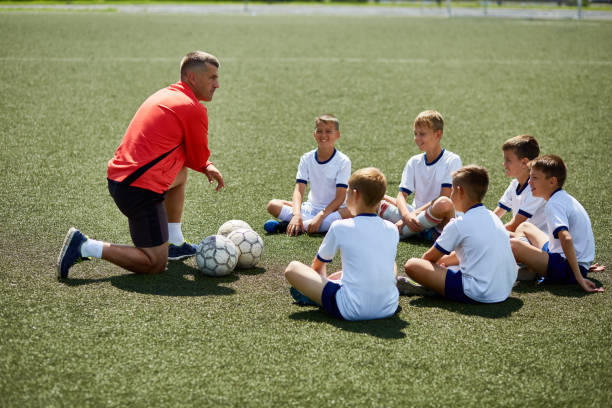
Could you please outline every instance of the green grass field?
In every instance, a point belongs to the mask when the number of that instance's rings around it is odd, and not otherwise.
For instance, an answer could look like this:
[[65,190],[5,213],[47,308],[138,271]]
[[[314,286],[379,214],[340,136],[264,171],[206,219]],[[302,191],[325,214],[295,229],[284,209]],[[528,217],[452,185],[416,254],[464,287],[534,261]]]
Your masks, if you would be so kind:
[[[410,123],[419,111],[434,107],[446,116],[444,147],[461,155],[463,162],[485,165],[493,178],[484,204],[493,209],[509,181],[502,172],[500,144],[508,138],[526,132],[538,137],[543,152],[561,154],[570,169],[566,189],[580,200],[591,216],[599,263],[612,264],[610,169],[612,145],[612,24],[603,22],[315,17],[271,17],[89,13],[9,13],[0,13],[0,164],[2,178],[0,222],[0,407],[73,406],[255,406],[454,406],[605,407],[612,401],[611,279],[609,272],[592,274],[608,291],[586,297],[578,287],[542,287],[524,281],[503,304],[481,306],[453,304],[437,298],[401,297],[402,313],[388,320],[354,323],[334,320],[316,309],[294,305],[281,272],[291,259],[311,262],[322,237],[264,236],[265,206],[270,198],[290,198],[299,156],[313,147],[313,117],[330,111],[340,118],[342,136],[337,147],[351,157],[354,169],[375,165],[387,174],[391,193],[395,195],[405,161],[416,152]],[[227,188],[217,194],[200,174],[190,173],[183,229],[187,239],[195,242],[215,232],[222,222],[234,218],[246,220],[265,238],[265,257],[259,268],[216,279],[200,276],[193,261],[171,264],[165,274],[152,277],[135,276],[100,260],[74,267],[67,282],[56,281],[54,266],[65,231],[73,224],[93,238],[129,244],[128,224],[106,192],[106,166],[139,104],[153,92],[177,80],[179,58],[192,49],[208,50],[221,58],[221,86],[209,108],[211,158],[226,177]],[[400,242],[397,263],[422,254],[428,246],[417,242]]]

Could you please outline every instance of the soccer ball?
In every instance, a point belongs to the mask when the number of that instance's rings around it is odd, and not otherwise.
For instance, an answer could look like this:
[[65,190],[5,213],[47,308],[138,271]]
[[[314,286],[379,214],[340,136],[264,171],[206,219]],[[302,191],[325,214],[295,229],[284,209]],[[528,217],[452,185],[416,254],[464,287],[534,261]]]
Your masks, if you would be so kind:
[[238,261],[238,250],[236,246],[232,241],[225,237],[220,235],[212,235],[205,238],[201,243],[197,245],[196,256],[196,260],[199,270],[208,276],[223,276],[227,275],[233,271]]
[[227,237],[230,233],[239,228],[253,229],[249,226],[249,224],[244,221],[240,220],[230,220],[222,224],[217,233],[219,235],[221,235]]
[[227,237],[237,246],[239,255],[237,266],[240,268],[253,268],[259,261],[263,252],[263,240],[253,229],[239,228],[230,233]]

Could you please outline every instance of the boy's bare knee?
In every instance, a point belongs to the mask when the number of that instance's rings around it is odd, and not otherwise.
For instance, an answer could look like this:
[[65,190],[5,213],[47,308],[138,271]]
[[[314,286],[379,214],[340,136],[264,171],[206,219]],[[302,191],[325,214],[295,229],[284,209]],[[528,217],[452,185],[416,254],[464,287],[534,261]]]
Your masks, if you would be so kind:
[[511,238],[510,240],[510,244],[513,255],[518,261],[519,254],[521,245],[525,244],[524,243],[524,242],[517,238]]
[[454,206],[452,202],[448,197],[443,196],[438,198],[433,202],[432,209],[431,211],[435,213],[439,216],[452,216],[455,210]]
[[282,201],[277,199],[272,199],[267,205],[267,212],[276,217],[279,215],[283,205]]
[[405,265],[405,270],[406,274],[412,278],[414,276],[412,275],[418,262],[418,259],[416,258],[412,258],[408,260]]

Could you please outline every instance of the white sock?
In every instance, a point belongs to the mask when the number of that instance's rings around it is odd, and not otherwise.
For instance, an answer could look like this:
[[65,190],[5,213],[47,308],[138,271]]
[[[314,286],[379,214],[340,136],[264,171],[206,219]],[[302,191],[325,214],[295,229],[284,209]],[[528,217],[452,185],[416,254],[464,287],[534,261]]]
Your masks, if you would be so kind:
[[87,239],[81,246],[81,255],[84,257],[91,257],[100,259],[102,257],[103,243],[102,241],[95,240],[91,239]]
[[182,243],[186,241],[185,240],[182,233],[181,227],[181,222],[177,223],[168,223],[169,241],[170,244],[179,245],[184,244]]
[[[428,210],[422,212],[417,216],[417,220],[424,230],[429,229],[438,225],[442,220],[434,217],[431,214],[430,208],[426,209]],[[404,226],[402,230],[401,237],[407,237],[418,234],[418,232],[413,231],[406,226]]]

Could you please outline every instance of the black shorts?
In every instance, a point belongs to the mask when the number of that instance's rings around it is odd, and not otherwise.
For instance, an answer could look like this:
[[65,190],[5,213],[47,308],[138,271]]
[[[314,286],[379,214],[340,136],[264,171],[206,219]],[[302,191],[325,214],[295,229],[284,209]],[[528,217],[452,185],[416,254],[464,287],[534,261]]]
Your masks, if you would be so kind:
[[134,244],[137,247],[145,248],[158,246],[168,241],[168,221],[164,203],[165,195],[141,188],[124,185],[119,182],[108,179],[108,189],[117,206],[124,215],[128,218],[131,237]]

